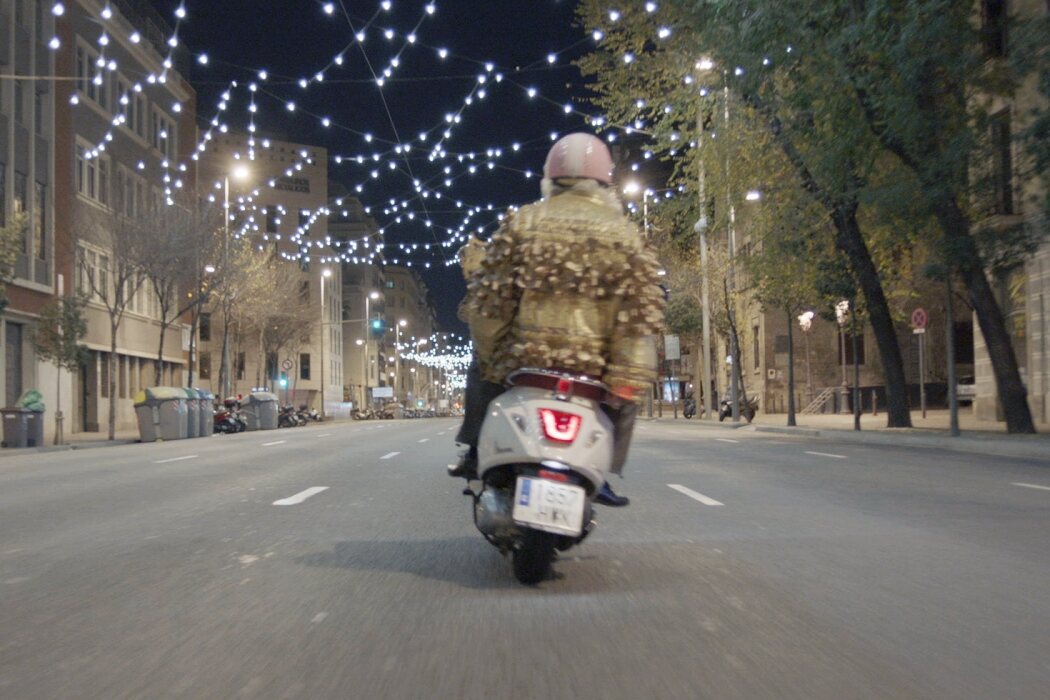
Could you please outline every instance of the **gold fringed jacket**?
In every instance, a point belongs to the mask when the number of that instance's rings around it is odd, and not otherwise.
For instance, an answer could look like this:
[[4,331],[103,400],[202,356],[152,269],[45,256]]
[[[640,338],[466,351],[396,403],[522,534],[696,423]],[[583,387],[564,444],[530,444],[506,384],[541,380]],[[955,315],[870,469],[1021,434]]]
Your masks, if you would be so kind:
[[614,194],[584,182],[508,214],[502,226],[485,247],[483,257],[477,243],[466,246],[461,257],[469,289],[460,309],[460,317],[469,324],[482,374],[489,381],[502,382],[510,371],[523,367],[557,368],[596,376],[621,393],[644,392],[656,378],[656,356],[653,336],[662,330],[664,297],[657,282],[659,265],[646,249],[636,226],[624,215]]

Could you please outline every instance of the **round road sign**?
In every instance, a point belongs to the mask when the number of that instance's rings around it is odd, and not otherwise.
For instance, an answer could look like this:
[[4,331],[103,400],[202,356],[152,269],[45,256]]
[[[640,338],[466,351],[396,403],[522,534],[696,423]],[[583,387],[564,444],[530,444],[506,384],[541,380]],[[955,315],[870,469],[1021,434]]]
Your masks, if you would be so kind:
[[914,328],[920,329],[924,329],[928,322],[928,313],[922,308],[916,308],[911,315],[911,323]]
[[293,369],[294,364],[291,359],[285,359],[282,363],[282,369],[287,370],[285,371]]

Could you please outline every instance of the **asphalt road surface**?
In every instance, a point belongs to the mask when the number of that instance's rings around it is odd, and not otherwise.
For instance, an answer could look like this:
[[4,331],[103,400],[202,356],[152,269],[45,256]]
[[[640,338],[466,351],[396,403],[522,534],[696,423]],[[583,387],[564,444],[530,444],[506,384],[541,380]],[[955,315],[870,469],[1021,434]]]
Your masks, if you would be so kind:
[[474,531],[461,483],[444,476],[444,465],[455,457],[453,420],[332,424],[198,440],[0,458],[0,699],[68,698],[829,698],[1050,698],[1050,464],[926,450],[849,445],[678,423],[641,424],[625,480],[614,485],[634,501],[628,509],[602,509],[593,537],[558,560],[558,578],[531,589],[515,583],[509,564]]

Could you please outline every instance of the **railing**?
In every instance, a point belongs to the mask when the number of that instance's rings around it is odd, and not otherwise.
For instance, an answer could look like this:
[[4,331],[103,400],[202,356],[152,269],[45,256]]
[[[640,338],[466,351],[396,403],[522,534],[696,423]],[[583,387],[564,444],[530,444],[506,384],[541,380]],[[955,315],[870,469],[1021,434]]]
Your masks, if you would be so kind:
[[821,412],[826,404],[834,395],[836,391],[836,387],[827,387],[800,412],[803,414],[815,414]]

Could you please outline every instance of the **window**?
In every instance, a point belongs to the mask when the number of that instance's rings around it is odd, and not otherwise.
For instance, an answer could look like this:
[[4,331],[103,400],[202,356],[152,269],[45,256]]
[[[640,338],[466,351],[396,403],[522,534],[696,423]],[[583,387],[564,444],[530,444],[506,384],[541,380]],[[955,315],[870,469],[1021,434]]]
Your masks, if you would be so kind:
[[993,214],[1006,215],[1014,214],[1014,206],[1012,176],[1012,143],[1011,122],[1009,110],[1005,110],[994,115],[991,120],[990,131],[990,138],[992,154],[992,187],[994,198],[992,205]]
[[[844,331],[845,345],[845,364],[850,365],[854,364],[853,344],[853,334]],[[856,334],[857,348],[857,365],[863,365],[866,363],[864,339],[864,333]],[[843,364],[842,345],[840,341],[839,354],[839,365]]]
[[304,209],[300,209],[298,216],[298,227],[303,228],[309,224],[310,214],[309,210]]
[[109,398],[110,384],[110,357],[109,353],[99,353],[101,360],[100,382],[101,386],[100,396],[103,398]]
[[16,24],[23,25],[26,23],[25,14],[24,0],[15,0],[15,20]]
[[982,35],[985,52],[989,58],[1005,57],[1007,53],[1007,37],[1008,15],[1007,0],[982,0]]
[[87,198],[108,206],[110,202],[110,186],[109,182],[110,168],[108,156],[93,157],[87,147],[77,143],[76,150],[75,179],[77,192]]
[[278,232],[279,218],[278,220],[276,207],[270,206],[265,208],[266,224],[266,233],[274,233]]
[[305,380],[309,380],[311,371],[310,360],[310,353],[301,353],[299,359],[300,379]]
[[211,339],[211,313],[201,313],[199,320],[199,337],[202,342],[209,342]]
[[211,361],[210,352],[205,351],[199,354],[198,370],[199,378],[203,380],[211,378]]
[[119,398],[127,398],[127,389],[126,374],[128,362],[127,363],[128,357],[121,355],[118,356],[117,371],[117,382],[119,389]]
[[45,120],[44,109],[44,93],[35,90],[34,95],[34,125],[35,133],[41,136],[45,135],[45,131],[44,124]]
[[309,302],[310,296],[310,284],[308,280],[303,280],[300,284],[300,297],[303,302]]
[[162,153],[167,158],[172,160],[175,156],[176,151],[175,144],[176,138],[175,125],[172,119],[159,109],[154,108],[152,116],[151,141],[151,145]]
[[266,376],[272,379],[276,379],[278,375],[278,357],[276,352],[266,352]]
[[108,109],[108,77],[102,69],[97,66],[99,59],[99,54],[85,43],[79,43],[76,49],[76,81],[77,89],[87,98],[104,108]]
[[245,376],[245,363],[246,357],[244,352],[239,352],[236,357],[236,380],[244,380]]
[[753,368],[756,370],[760,368],[760,360],[761,356],[760,347],[760,328],[757,324],[752,327],[752,346]]
[[78,291],[89,298],[95,300],[104,300],[108,298],[108,286],[109,280],[108,269],[109,257],[84,246],[80,245],[77,250],[77,261],[76,278]]
[[35,23],[36,39],[38,43],[43,43],[45,32],[45,21],[46,15],[44,11],[45,1],[43,0],[35,0]]
[[46,185],[35,181],[34,195],[33,246],[34,253],[37,259],[42,260],[47,260],[46,235],[46,222],[45,218],[46,210]]
[[24,80],[14,80],[14,116],[16,123],[25,125],[25,109]]
[[17,214],[26,212],[28,207],[28,179],[26,175],[16,171],[14,183],[14,205],[15,213]]

